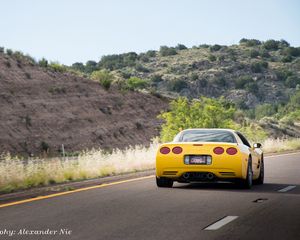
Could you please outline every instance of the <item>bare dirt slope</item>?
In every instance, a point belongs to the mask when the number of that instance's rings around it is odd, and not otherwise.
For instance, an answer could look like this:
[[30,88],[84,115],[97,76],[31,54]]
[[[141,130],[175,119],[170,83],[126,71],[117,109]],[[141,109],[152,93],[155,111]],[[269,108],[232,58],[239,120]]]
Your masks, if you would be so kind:
[[115,89],[106,91],[96,82],[66,73],[61,73],[47,70],[31,64],[0,53],[0,152],[8,152],[25,155],[32,154],[36,155],[41,153],[49,147],[50,153],[54,155],[58,154],[63,143],[67,152],[72,152],[94,147],[107,149],[116,148],[124,148],[130,145],[143,144],[149,143],[152,138],[158,135],[158,130],[160,123],[157,117],[161,110],[167,108],[167,101],[148,94],[136,92],[121,92]]

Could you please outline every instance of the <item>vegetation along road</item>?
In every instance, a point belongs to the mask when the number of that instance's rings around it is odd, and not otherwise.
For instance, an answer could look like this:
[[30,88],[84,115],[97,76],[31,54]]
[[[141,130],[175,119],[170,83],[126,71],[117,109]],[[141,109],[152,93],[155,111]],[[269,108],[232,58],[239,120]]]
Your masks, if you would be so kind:
[[250,190],[237,189],[234,185],[225,183],[219,184],[177,184],[171,189],[158,189],[155,184],[154,176],[150,176],[127,181],[118,182],[96,186],[88,190],[61,194],[49,198],[16,203],[12,205],[0,205],[1,239],[8,239],[9,234],[13,235],[12,239],[131,239],[255,239],[300,239],[299,225],[300,221],[300,179],[299,175],[300,167],[299,163],[300,153],[292,153],[266,157],[265,162],[266,175],[265,184],[261,186],[255,186]]

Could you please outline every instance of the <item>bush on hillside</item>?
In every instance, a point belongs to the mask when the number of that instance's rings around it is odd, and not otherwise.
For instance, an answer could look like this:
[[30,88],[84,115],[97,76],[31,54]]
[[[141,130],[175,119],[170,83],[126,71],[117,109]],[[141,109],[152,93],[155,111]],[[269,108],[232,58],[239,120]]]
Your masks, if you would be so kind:
[[268,50],[272,50],[274,51],[278,50],[280,45],[280,41],[275,41],[277,40],[270,39],[263,43],[263,47]]
[[47,68],[48,66],[48,61],[44,58],[42,58],[42,59],[38,61],[38,65],[41,67]]
[[87,73],[91,73],[95,71],[99,70],[97,64],[98,63],[92,60],[90,60],[86,62],[85,67],[85,72]]
[[298,85],[296,84],[300,84],[300,78],[294,75],[287,77],[285,81],[285,85],[290,88],[294,88]]
[[245,46],[250,47],[256,46],[261,44],[261,42],[259,40],[255,39],[250,39],[242,38],[239,42],[240,44],[244,44]]
[[75,62],[77,63],[73,63],[71,67],[75,70],[83,72],[85,71],[85,67],[83,63],[79,62]]
[[276,75],[278,80],[283,81],[285,81],[287,78],[288,77],[293,75],[293,73],[287,69],[283,68],[281,68],[276,70],[275,69],[275,73]]
[[146,52],[146,56],[150,58],[153,57],[157,56],[156,55],[156,51],[152,50],[150,50]]
[[186,46],[182,44],[179,44],[174,48],[178,50],[184,50],[188,48]]
[[147,81],[137,77],[131,77],[127,80],[126,84],[126,88],[129,90],[133,90],[145,88],[148,84],[148,82]]
[[250,66],[251,71],[255,73],[261,73],[264,69],[268,68],[268,62],[262,61],[258,62],[253,62]]
[[255,58],[259,56],[260,53],[258,53],[260,52],[254,49],[253,49],[251,50],[250,50],[249,54],[251,58]]
[[271,104],[267,103],[265,104],[257,105],[255,108],[255,118],[259,120],[260,119],[267,116],[268,117],[269,117],[277,113],[277,107]]
[[170,90],[174,91],[179,92],[185,88],[189,87],[188,86],[187,82],[181,79],[177,79],[173,80],[169,82],[169,86]]
[[161,56],[169,56],[176,55],[177,53],[176,49],[173,47],[161,46],[159,51]]
[[235,88],[240,89],[244,89],[246,84],[253,82],[253,80],[251,76],[247,75],[243,76],[242,76],[236,79],[235,80]]
[[216,56],[212,54],[211,53],[208,57],[208,59],[212,62],[216,61]]
[[102,87],[104,87],[107,91],[111,86],[113,79],[114,81],[114,76],[110,73],[107,71],[101,70],[103,71],[97,70],[99,71],[95,71],[91,74],[91,78],[99,82]]
[[112,70],[120,69],[127,66],[131,67],[135,66],[136,62],[138,59],[138,55],[134,52],[128,52],[130,53],[119,54],[107,55],[102,57],[98,64],[98,67],[107,69]]
[[223,47],[220,45],[216,44],[214,45],[209,47],[210,51],[213,52],[218,51]]
[[48,67],[52,70],[56,72],[58,72],[62,73],[67,71],[67,70],[66,66],[61,64],[58,62],[50,62],[52,63],[48,64]]

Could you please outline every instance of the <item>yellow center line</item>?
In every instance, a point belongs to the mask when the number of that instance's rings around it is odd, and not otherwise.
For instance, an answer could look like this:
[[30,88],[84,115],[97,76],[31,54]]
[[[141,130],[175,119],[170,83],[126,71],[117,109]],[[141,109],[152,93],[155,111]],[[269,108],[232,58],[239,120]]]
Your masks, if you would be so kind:
[[81,188],[69,191],[52,194],[29,199],[22,200],[14,202],[3,204],[0,205],[0,208],[2,208],[10,206],[17,205],[29,202],[52,198],[60,196],[74,193],[79,192],[95,189],[100,188],[111,186],[119,184],[131,182],[146,179],[153,178],[154,176],[155,175],[151,175],[149,176],[141,177],[137,178],[119,181],[116,182],[106,183],[99,185],[83,188]]

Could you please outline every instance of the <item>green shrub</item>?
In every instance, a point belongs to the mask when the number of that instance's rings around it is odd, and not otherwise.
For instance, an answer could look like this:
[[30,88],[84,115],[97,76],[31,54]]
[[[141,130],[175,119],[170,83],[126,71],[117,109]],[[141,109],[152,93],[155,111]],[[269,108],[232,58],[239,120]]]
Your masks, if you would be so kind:
[[174,48],[178,50],[184,50],[188,48],[186,46],[182,44],[179,44]]
[[156,51],[152,50],[150,50],[146,52],[146,56],[152,58],[150,57],[155,57],[156,55]]
[[143,62],[149,62],[149,58],[145,53],[141,53],[139,56],[139,60]]
[[249,83],[253,82],[253,80],[251,76],[245,75],[246,76],[242,76],[236,79],[235,80],[235,88],[240,89],[244,89],[245,85]]
[[277,41],[272,39],[270,40],[266,40],[268,41],[264,42],[263,47],[268,50],[274,50],[274,51],[278,50],[280,43],[280,41]]
[[200,47],[198,48],[209,48],[211,46],[207,44],[202,44],[198,46]]
[[220,45],[216,44],[214,45],[209,47],[210,51],[213,52],[218,51],[223,47]]
[[256,82],[252,81],[253,82],[250,82],[245,85],[245,89],[255,95],[258,95],[259,88]]
[[221,87],[226,87],[227,85],[226,79],[223,77],[216,77],[213,79],[213,83],[214,83]]
[[114,70],[123,68],[127,66],[131,67],[135,66],[136,62],[138,59],[138,55],[134,52],[128,52],[130,53],[119,54],[107,55],[102,57],[98,64],[100,68],[106,68],[104,69]]
[[199,77],[197,73],[192,73],[191,76],[191,80],[194,81],[198,80],[198,76]]
[[84,64],[80,62],[75,62],[77,63],[73,63],[71,67],[76,70],[78,71],[85,72],[85,68]]
[[122,77],[122,78],[127,79],[131,77],[132,76],[131,72],[127,71],[121,71],[120,73]]
[[99,82],[102,87],[104,87],[107,91],[111,86],[111,84],[114,79],[114,76],[110,73],[108,71],[102,70],[103,71],[97,70],[99,71],[95,71],[91,74],[91,78]]
[[208,56],[208,59],[212,62],[216,61],[216,56],[211,54]]
[[255,73],[261,73],[264,69],[268,68],[268,63],[264,61],[259,61],[261,62],[253,62],[250,66],[251,71]]
[[251,58],[255,58],[259,56],[259,52],[257,50],[253,49],[251,49],[249,53],[249,54]]
[[170,81],[169,86],[170,84],[170,89],[173,91],[179,92],[185,88],[189,87],[188,86],[187,82],[181,79],[177,79]]
[[135,67],[135,68],[137,71],[146,73],[149,72],[149,69],[148,69],[142,65],[141,64],[137,64]]
[[234,124],[232,120],[235,110],[232,106],[228,104],[222,99],[212,99],[203,97],[199,99],[195,99],[190,102],[185,98],[180,97],[177,100],[173,100],[170,104],[170,111],[162,113],[159,117],[165,121],[162,126],[161,135],[162,142],[171,141],[177,133],[181,130],[191,128],[231,128]]
[[67,70],[66,66],[59,64],[61,63],[55,62],[51,62],[48,66],[49,68],[56,72],[58,72],[62,73],[67,71]]
[[284,63],[292,62],[293,58],[290,56],[285,56],[283,57],[282,57],[281,61]]
[[254,39],[248,39],[242,38],[239,42],[240,44],[244,44],[245,46],[250,47],[256,46],[261,44],[262,43],[258,40]]
[[299,48],[291,47],[287,47],[282,50],[282,54],[286,55],[287,56],[297,57],[300,56],[300,48],[298,47]]
[[132,90],[145,88],[147,85],[147,81],[137,77],[130,77],[127,81],[126,85],[127,89]]
[[286,69],[282,68],[280,69],[275,70],[275,74],[276,74],[278,80],[283,81],[285,81],[287,78],[288,77],[293,75],[294,74],[290,71]]
[[156,75],[158,74],[151,76],[150,80],[155,83],[157,83],[163,81],[162,76],[160,75]]
[[13,52],[11,49],[6,49],[6,54],[10,56],[14,53]]
[[48,61],[44,58],[42,58],[42,59],[38,61],[38,65],[41,67],[47,68],[48,66]]
[[277,113],[277,107],[271,104],[265,103],[267,104],[257,105],[255,108],[255,117],[256,119],[260,119],[266,116],[270,117],[271,116]]
[[0,53],[4,53],[5,50],[4,47],[0,47]]
[[161,46],[159,51],[161,56],[167,56],[176,55],[177,53],[176,49],[172,47],[162,46]]
[[296,84],[300,84],[300,78],[294,75],[287,77],[285,81],[285,84],[287,87],[294,88],[298,85]]
[[269,58],[271,56],[268,51],[269,50],[263,49],[261,49],[259,55],[264,58]]

